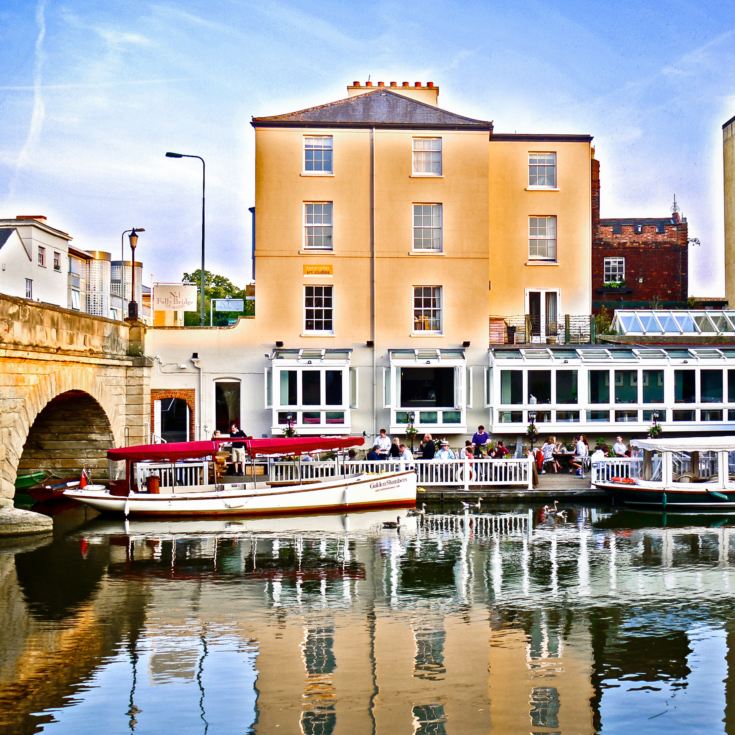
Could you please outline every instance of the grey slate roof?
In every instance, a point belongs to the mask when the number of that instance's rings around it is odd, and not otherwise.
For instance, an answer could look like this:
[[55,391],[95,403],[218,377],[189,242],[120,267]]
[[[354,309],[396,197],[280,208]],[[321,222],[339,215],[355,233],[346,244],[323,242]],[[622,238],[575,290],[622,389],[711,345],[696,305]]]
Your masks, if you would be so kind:
[[492,121],[478,120],[462,116],[385,89],[379,89],[315,107],[290,113],[264,117],[253,117],[251,124],[255,127],[368,127],[424,129],[479,130],[493,131]]

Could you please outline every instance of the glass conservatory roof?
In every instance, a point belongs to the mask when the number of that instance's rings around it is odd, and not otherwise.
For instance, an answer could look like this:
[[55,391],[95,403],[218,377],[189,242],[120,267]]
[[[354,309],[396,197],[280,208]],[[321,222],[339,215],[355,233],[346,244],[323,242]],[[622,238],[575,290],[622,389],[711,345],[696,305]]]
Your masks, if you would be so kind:
[[661,364],[664,360],[678,365],[681,360],[694,362],[709,361],[735,360],[735,348],[699,347],[633,347],[610,345],[605,347],[594,345],[571,349],[567,347],[559,349],[549,348],[535,349],[513,348],[494,348],[489,351],[491,363],[525,362],[533,364],[546,363],[550,364],[567,363],[571,361],[585,363],[631,363],[652,362]]
[[659,335],[664,336],[731,335],[735,338],[735,310],[616,310],[612,325],[618,335]]

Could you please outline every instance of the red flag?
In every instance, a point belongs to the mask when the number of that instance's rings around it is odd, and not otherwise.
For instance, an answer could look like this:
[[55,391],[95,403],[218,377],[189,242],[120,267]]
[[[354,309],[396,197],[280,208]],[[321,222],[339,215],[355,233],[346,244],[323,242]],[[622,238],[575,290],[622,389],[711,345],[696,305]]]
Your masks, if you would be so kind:
[[87,474],[86,469],[83,469],[81,475],[79,484],[79,488],[82,489],[88,485],[89,484],[89,480]]

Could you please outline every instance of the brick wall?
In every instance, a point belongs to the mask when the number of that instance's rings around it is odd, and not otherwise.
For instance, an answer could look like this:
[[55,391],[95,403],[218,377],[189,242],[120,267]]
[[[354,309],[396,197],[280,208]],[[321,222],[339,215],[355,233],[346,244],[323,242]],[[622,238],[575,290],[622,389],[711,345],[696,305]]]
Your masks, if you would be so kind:
[[[599,162],[593,159],[592,178],[592,211],[593,233],[592,260],[592,296],[593,312],[597,313],[603,305],[612,310],[624,306],[628,307],[649,308],[656,304],[662,307],[686,307],[688,295],[688,223],[677,215],[659,218],[632,218],[600,219],[600,191]],[[625,287],[620,289],[604,288],[604,257],[625,257]]]
[[151,401],[150,418],[151,436],[154,431],[154,423],[155,401],[173,398],[182,399],[186,401],[189,409],[189,436],[195,438],[196,413],[195,408],[195,389],[178,389],[174,390],[168,389],[151,389]]

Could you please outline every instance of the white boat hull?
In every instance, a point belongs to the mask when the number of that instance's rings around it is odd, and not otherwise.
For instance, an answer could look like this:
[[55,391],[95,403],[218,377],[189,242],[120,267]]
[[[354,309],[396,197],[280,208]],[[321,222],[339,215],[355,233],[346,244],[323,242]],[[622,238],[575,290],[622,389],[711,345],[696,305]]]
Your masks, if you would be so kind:
[[65,490],[64,495],[104,513],[121,514],[128,516],[222,516],[279,515],[395,507],[413,507],[416,500],[416,475],[413,470],[393,473],[368,474],[332,479],[318,483],[281,486],[262,485],[255,488],[251,485],[242,484],[180,488],[175,492],[157,493],[131,493],[126,496],[111,495],[108,490],[100,486],[88,486],[83,489]]

